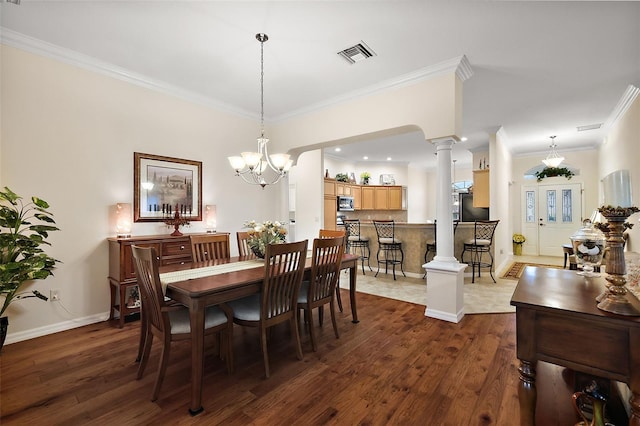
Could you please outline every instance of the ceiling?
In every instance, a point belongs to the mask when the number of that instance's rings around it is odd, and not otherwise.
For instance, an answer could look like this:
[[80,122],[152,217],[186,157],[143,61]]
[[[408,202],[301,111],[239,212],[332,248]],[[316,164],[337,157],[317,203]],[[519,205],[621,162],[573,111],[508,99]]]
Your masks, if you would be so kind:
[[[257,118],[260,112],[260,45],[254,35],[262,31],[270,36],[264,47],[265,121],[273,121],[318,108],[401,80],[406,76],[465,55],[474,75],[464,83],[463,134],[469,140],[455,145],[453,155],[461,166],[471,163],[469,151],[488,147],[489,135],[502,127],[512,154],[546,153],[551,135],[557,135],[558,151],[594,148],[601,142],[605,129],[577,132],[576,127],[606,122],[629,85],[640,86],[640,2],[476,1],[250,1],[44,1],[22,0],[20,5],[2,2],[0,8],[3,40],[27,37],[35,43],[46,42],[51,51],[68,52],[174,93]],[[433,168],[435,148],[425,143],[419,132],[371,142],[330,154],[357,161],[367,154],[371,161],[399,161]],[[351,65],[336,53],[363,40],[377,55]]]

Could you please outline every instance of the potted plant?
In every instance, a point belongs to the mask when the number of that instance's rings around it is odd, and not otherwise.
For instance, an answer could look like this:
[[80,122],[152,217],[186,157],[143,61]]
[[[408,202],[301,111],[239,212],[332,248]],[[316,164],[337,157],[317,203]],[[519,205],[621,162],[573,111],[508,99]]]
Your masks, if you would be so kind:
[[47,301],[47,297],[36,290],[20,292],[22,286],[27,282],[38,279],[44,279],[53,274],[52,270],[59,261],[47,255],[40,246],[51,244],[46,241],[49,232],[58,230],[51,213],[47,211],[49,204],[45,201],[34,196],[29,203],[23,203],[22,198],[13,192],[6,186],[0,193],[0,296],[4,298],[0,311],[0,351],[4,343],[8,325],[8,318],[3,316],[5,311],[14,300],[35,297]]
[[567,177],[565,178],[570,179],[575,175],[572,171],[565,167],[546,167],[540,171],[535,173],[538,182],[547,177],[551,177],[562,176]]
[[369,172],[365,172],[367,171],[360,173],[360,176],[362,180],[362,184],[364,185],[368,185],[369,184],[370,176]]

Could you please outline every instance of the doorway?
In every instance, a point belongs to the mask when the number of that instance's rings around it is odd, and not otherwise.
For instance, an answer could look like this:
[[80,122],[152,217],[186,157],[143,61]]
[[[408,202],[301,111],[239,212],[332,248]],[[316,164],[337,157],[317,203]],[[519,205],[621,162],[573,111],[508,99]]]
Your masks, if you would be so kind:
[[570,242],[570,237],[576,230],[582,226],[582,184],[578,183],[568,184],[538,185],[523,186],[522,193],[522,230],[527,239],[524,248],[524,254],[544,256],[560,256],[562,252],[562,245]]

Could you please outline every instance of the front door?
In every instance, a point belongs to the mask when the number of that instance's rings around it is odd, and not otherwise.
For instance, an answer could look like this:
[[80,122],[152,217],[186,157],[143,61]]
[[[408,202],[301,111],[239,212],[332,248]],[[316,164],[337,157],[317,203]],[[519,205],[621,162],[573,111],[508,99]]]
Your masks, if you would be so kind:
[[527,238],[527,243],[525,247],[525,254],[534,254],[552,256],[562,256],[562,245],[570,243],[570,236],[582,226],[582,184],[575,184],[564,184],[529,186],[523,187],[523,232]]

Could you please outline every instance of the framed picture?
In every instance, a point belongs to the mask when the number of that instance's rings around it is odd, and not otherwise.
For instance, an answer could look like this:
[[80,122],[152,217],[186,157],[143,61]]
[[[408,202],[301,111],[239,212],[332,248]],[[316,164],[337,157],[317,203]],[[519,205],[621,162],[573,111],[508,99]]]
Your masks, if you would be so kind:
[[174,216],[177,210],[181,217],[194,221],[202,221],[202,162],[134,152],[134,222],[160,222]]

